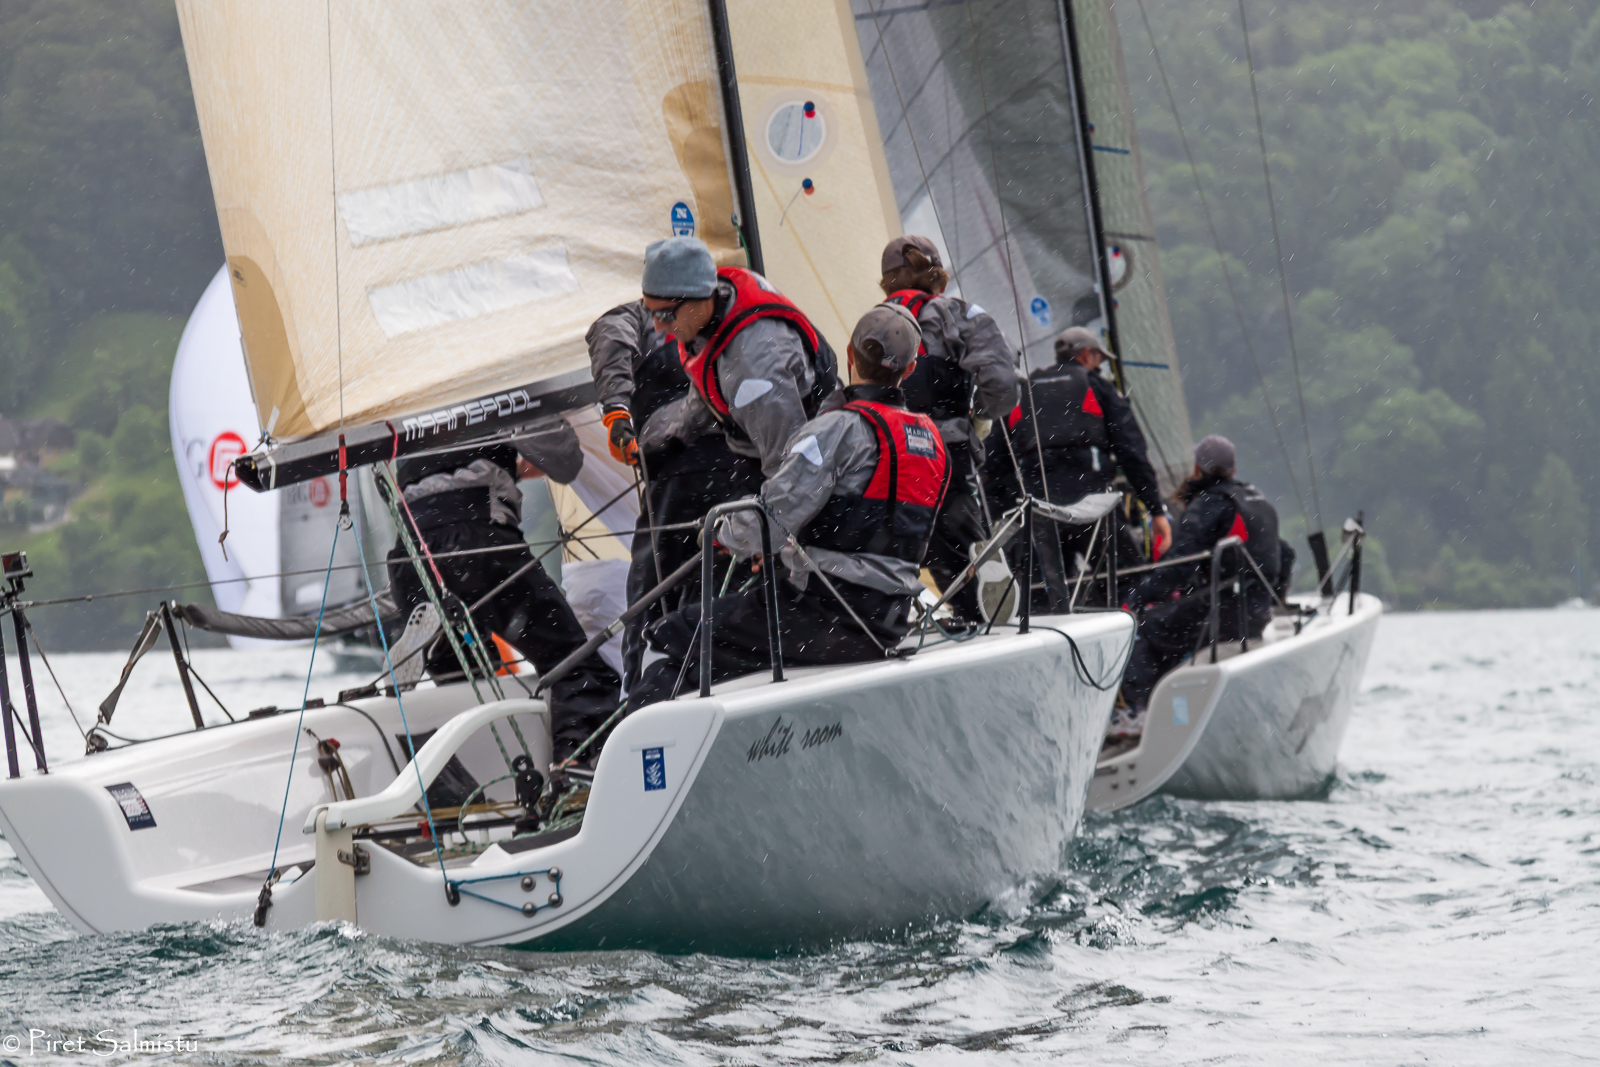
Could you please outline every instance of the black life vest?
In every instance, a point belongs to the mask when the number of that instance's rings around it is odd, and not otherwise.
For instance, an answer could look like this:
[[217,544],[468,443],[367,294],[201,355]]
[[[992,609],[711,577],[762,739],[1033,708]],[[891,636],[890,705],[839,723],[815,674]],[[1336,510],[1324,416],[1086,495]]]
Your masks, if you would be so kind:
[[1028,379],[1031,401],[1025,396],[1021,404],[1023,418],[1030,421],[1038,443],[1043,449],[1098,448],[1105,451],[1109,446],[1109,437],[1106,429],[1104,411],[1093,391],[1088,371],[1080,364],[1070,360],[1033,373]]
[[664,341],[648,351],[633,369],[633,393],[629,403],[629,411],[635,427],[643,427],[654,412],[687,394],[691,387],[678,357],[678,347],[675,341]]
[[[1279,576],[1281,557],[1278,516],[1274,507],[1253,485],[1230,480],[1217,484],[1213,490],[1227,497],[1234,504],[1235,514],[1229,529],[1223,536],[1238,536],[1271,586],[1275,585]],[[1231,552],[1224,555],[1222,570],[1224,577],[1254,575],[1248,564]]]
[[[964,418],[970,416],[975,377],[959,365],[959,354],[953,354],[954,358],[930,358],[925,343],[919,340],[917,365],[913,372],[901,385],[909,410],[927,414],[937,420]],[[920,321],[920,312],[935,296],[922,290],[908,289],[893,293],[883,302],[897,304],[905,308]]]
[[710,337],[697,353],[691,355],[685,345],[678,345],[678,359],[691,384],[700,394],[727,435],[737,439],[747,440],[748,436],[732,419],[729,401],[723,396],[717,374],[717,362],[737,335],[754,322],[764,319],[776,319],[789,323],[799,334],[813,377],[812,388],[801,398],[806,418],[816,417],[822,403],[837,387],[837,362],[835,353],[801,310],[759,274],[742,268],[723,267],[718,269],[718,278],[732,287],[734,296],[722,313]]
[[801,544],[843,552],[888,556],[920,565],[932,535],[935,518],[948,485],[949,471],[945,446],[933,422],[926,416],[893,404],[858,399],[847,402],[841,409],[865,419],[873,428],[878,438],[878,459],[872,478],[860,494],[835,493],[800,535]]

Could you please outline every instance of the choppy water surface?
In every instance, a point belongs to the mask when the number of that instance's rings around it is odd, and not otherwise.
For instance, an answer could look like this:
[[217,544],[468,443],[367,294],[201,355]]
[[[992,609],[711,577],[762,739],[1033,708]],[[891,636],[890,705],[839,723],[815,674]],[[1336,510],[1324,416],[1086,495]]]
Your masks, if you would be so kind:
[[[619,953],[560,955],[442,947],[374,938],[344,927],[265,936],[245,924],[174,927],[132,936],[79,937],[52,909],[8,850],[0,867],[0,1035],[19,1035],[12,1061],[28,1061],[28,1029],[37,1030],[34,1060],[102,1062],[94,1033],[193,1042],[197,1050],[161,1054],[172,1061],[219,1063],[462,1063],[715,1064],[866,1061],[888,1064],[1077,1061],[1101,1063],[1429,1063],[1594,1062],[1600,1053],[1600,611],[1395,616],[1384,619],[1338,776],[1320,802],[1208,804],[1157,798],[1114,817],[1091,817],[1058,886],[1022,914],[984,916],[811,956],[757,960]],[[245,654],[201,653],[199,666],[232,706],[298,702],[304,653]],[[181,728],[188,721],[169,665],[151,657],[117,717],[122,727]],[[111,687],[120,657],[79,655],[54,660],[80,716]],[[70,753],[77,734],[57,699],[47,702],[52,752]],[[44,1053],[44,1041],[90,1034],[83,1051]],[[342,684],[320,670],[313,694]]]

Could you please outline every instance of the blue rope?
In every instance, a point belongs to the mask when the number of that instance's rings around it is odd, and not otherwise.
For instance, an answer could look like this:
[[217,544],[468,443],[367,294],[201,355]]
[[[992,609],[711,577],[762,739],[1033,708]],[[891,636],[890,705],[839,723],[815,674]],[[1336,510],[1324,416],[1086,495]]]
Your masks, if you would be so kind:
[[405,714],[400,690],[367,565],[363,541],[358,531],[356,536],[364,580],[373,612],[374,623],[384,655],[386,665],[405,734],[408,749],[421,792],[430,835],[441,872],[448,889],[449,883],[435,822],[420,771],[416,763],[417,750]]
[[272,857],[267,876],[269,885],[275,871],[290,790],[292,785],[299,738],[303,729],[303,723],[320,634],[337,546],[339,527],[336,523],[329,559],[308,666],[307,675],[292,749],[283,802],[280,812]]

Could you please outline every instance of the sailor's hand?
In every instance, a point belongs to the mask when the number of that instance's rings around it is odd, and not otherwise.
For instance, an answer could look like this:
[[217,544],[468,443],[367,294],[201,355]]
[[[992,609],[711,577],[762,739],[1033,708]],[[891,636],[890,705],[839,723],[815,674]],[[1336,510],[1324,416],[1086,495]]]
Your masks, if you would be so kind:
[[1170,521],[1166,515],[1153,516],[1151,523],[1153,538],[1153,546],[1151,555],[1152,561],[1158,561],[1165,552],[1172,546],[1172,534]]
[[638,449],[637,436],[629,411],[620,407],[607,411],[603,416],[603,421],[608,430],[608,445],[610,453],[617,461],[630,465],[638,465]]
[[972,422],[975,434],[980,441],[985,440],[991,432],[993,427],[993,420],[986,418],[974,418]]
[[758,575],[761,572],[763,564],[763,557],[759,554],[752,557],[749,561],[751,572]]

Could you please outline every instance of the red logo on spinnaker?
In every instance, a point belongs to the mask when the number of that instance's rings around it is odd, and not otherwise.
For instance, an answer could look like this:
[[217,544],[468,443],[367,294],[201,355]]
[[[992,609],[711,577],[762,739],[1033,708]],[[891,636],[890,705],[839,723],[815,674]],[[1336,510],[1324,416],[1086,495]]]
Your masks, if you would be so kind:
[[239,479],[230,468],[230,464],[247,451],[246,443],[240,435],[231,431],[224,431],[214,440],[210,448],[209,457],[209,476],[216,488],[223,490],[239,483]]
[[327,480],[319,477],[309,482],[307,486],[308,497],[311,504],[315,507],[321,508],[327,505],[331,497],[331,490]]

